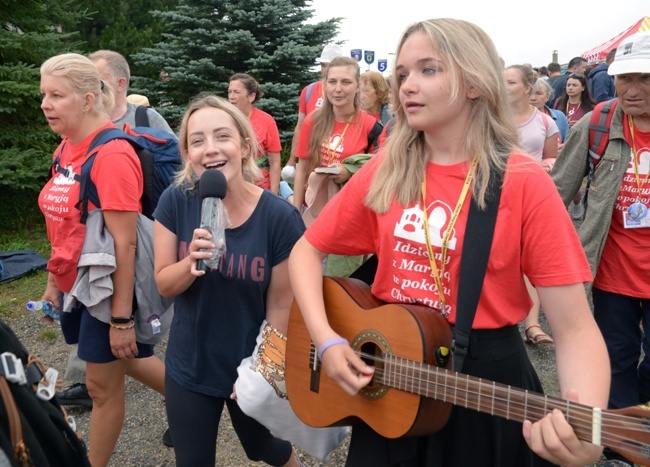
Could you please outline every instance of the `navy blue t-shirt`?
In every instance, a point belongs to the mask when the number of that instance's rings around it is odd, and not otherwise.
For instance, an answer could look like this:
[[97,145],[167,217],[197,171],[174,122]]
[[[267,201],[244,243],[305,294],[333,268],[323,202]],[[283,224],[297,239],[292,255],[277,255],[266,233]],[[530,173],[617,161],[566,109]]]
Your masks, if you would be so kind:
[[[266,295],[272,268],[287,259],[294,245],[304,232],[304,224],[297,210],[283,199],[265,190],[249,219],[236,228],[226,230],[226,252],[217,268],[196,279],[187,290],[175,298],[175,311],[170,333],[165,361],[167,374],[178,384],[189,390],[217,397],[229,397],[238,374],[236,370],[242,359],[252,354],[260,326],[266,315]],[[196,190],[187,192],[184,188],[172,186],[162,194],[154,214],[155,219],[177,236],[179,260],[186,257],[194,229],[200,225],[201,201]]]

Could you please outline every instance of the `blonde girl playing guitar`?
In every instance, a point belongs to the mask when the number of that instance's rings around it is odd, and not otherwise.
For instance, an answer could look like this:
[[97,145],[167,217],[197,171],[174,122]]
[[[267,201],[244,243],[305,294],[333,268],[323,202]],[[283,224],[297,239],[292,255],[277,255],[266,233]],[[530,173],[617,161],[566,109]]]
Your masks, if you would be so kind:
[[[558,375],[563,398],[597,407],[606,406],[609,381],[608,359],[603,340],[593,320],[582,283],[593,279],[574,229],[552,182],[537,162],[517,148],[517,132],[507,106],[501,61],[490,38],[478,27],[462,20],[436,19],[411,25],[401,38],[392,75],[396,124],[384,150],[367,163],[330,203],[295,246],[289,264],[292,287],[312,339],[321,356],[325,372],[350,394],[355,394],[372,380],[374,370],[329,326],[323,301],[321,263],[326,254],[376,254],[379,262],[372,293],[383,302],[425,304],[455,324],[460,258],[471,197],[484,207],[490,172],[504,171],[504,180],[492,247],[463,373],[538,392],[542,391],[516,326],[526,317],[531,304],[523,278],[525,274],[537,289],[556,342]],[[528,420],[520,424],[454,406],[448,425],[435,435],[393,440],[385,439],[363,423],[354,426],[348,457],[348,466],[436,465],[455,466],[522,466],[543,464],[542,458],[560,465],[583,465],[597,461],[602,448],[579,440],[559,409],[533,424]]]

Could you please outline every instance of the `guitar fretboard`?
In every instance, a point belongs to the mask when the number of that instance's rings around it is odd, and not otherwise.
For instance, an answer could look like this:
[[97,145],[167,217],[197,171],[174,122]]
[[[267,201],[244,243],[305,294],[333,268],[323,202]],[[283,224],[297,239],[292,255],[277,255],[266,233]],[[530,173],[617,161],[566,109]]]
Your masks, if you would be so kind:
[[602,410],[598,408],[594,408],[560,399],[541,395],[491,381],[487,382],[478,378],[392,355],[384,355],[383,368],[376,377],[380,383],[393,388],[431,398],[510,420],[521,422],[525,420],[537,421],[554,409],[561,410],[580,438],[601,445]]

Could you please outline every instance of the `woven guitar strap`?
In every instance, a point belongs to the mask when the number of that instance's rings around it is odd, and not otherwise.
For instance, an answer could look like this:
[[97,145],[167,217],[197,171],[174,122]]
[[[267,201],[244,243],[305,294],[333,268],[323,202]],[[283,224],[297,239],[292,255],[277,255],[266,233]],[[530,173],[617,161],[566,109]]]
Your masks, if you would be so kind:
[[20,465],[30,465],[29,453],[23,439],[22,425],[19,412],[12,394],[7,382],[4,376],[0,376],[0,393],[7,413],[10,433],[10,437],[15,456]]

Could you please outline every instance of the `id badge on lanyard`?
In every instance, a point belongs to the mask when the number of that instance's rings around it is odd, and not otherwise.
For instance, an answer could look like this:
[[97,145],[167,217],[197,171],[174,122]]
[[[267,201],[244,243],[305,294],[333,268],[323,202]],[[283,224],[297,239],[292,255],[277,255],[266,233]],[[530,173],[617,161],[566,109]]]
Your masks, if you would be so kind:
[[644,203],[637,201],[629,206],[627,210],[622,211],[623,221],[623,225],[625,229],[647,228],[650,227],[650,216],[648,216],[648,207]]

